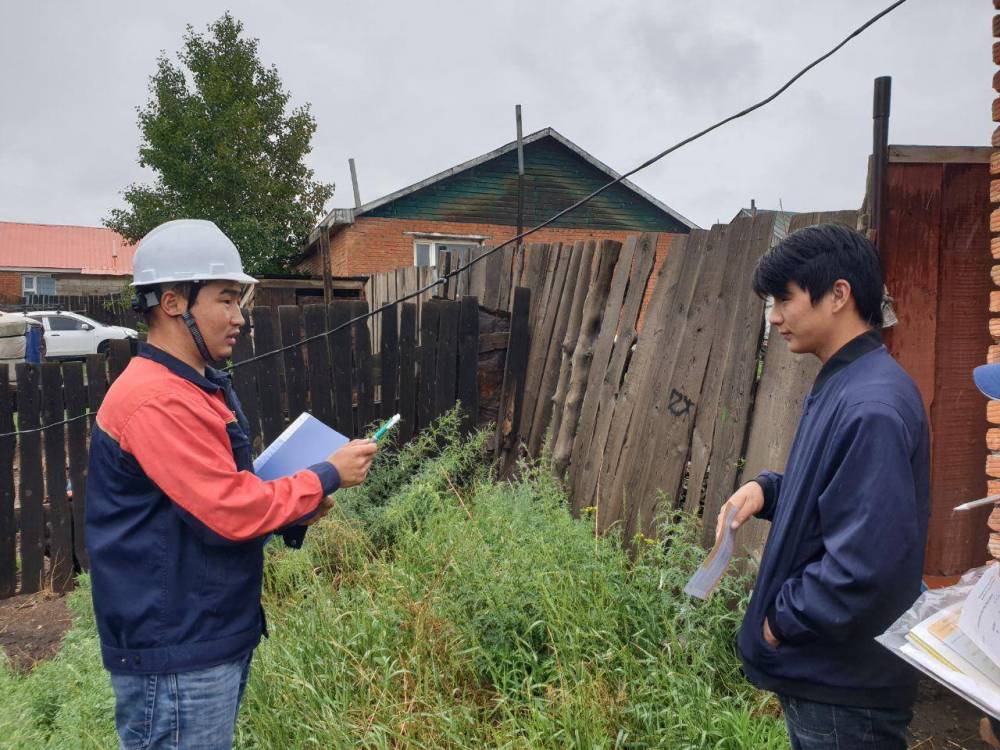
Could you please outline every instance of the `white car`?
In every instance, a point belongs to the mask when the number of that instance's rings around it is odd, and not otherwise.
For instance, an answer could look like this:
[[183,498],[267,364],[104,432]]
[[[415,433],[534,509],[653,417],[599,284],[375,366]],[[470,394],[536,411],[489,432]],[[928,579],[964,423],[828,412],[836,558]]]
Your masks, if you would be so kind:
[[107,326],[78,313],[62,311],[27,312],[27,316],[43,322],[44,328],[44,338],[46,346],[46,359],[81,357],[89,354],[106,353],[112,340],[134,339],[138,338],[137,330],[118,326]]

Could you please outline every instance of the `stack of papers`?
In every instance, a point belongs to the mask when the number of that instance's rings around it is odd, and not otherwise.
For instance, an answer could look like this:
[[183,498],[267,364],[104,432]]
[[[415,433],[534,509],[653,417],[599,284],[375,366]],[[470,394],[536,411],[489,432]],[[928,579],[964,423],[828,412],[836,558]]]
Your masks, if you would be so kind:
[[1000,716],[1000,574],[997,567],[990,567],[982,574],[964,601],[951,605],[931,614],[909,630],[905,643],[893,650],[908,662],[990,715]]

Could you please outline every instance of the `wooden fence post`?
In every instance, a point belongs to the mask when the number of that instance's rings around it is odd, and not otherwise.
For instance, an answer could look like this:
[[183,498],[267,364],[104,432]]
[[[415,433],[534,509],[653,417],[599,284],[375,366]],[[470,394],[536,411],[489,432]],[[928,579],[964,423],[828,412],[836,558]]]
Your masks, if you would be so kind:
[[65,388],[66,414],[67,418],[73,420],[67,424],[67,439],[70,482],[72,486],[72,504],[71,508],[73,552],[81,568],[86,572],[90,566],[85,541],[86,477],[88,459],[87,418],[76,418],[86,414],[88,407],[87,388],[84,381],[84,366],[74,363],[63,364],[63,379]]
[[381,314],[381,340],[379,344],[381,369],[380,378],[381,417],[386,420],[396,414],[400,356],[396,308],[390,308]]
[[38,431],[26,432],[41,427],[40,418],[40,366],[21,363],[16,365],[18,386],[17,401],[19,438],[20,498],[21,594],[38,592],[43,585],[44,493],[41,435]]
[[305,334],[306,338],[317,337],[307,343],[309,398],[313,415],[322,422],[333,426],[335,414],[333,405],[332,370],[328,342],[329,336],[325,335],[327,328],[327,310],[325,305],[314,304],[305,306],[303,313]]
[[351,318],[352,307],[350,301],[335,301],[328,306],[328,330],[335,331],[330,336],[330,353],[332,364],[335,420],[333,425],[336,430],[349,437],[354,437],[358,434],[355,430],[354,422],[352,372],[352,332],[348,322]]
[[417,306],[415,302],[402,303],[401,308],[399,342],[399,411],[401,418],[399,429],[399,443],[409,442],[415,432],[417,405],[417,373],[416,369],[417,359]]
[[462,409],[462,431],[467,434],[473,430],[477,424],[479,407],[478,390],[479,324],[479,306],[477,298],[473,296],[463,296],[460,303],[461,307],[459,324],[457,397]]
[[[372,369],[372,360],[370,330],[366,319],[360,319],[353,324],[354,340],[354,379],[357,395],[357,434],[362,436],[376,417],[374,406],[374,381]],[[365,302],[351,302],[351,317],[356,318],[364,315],[369,311]]]
[[456,394],[459,311],[460,303],[449,300],[440,303],[435,386],[435,395],[434,418],[438,418],[454,406]]
[[7,436],[0,438],[0,599],[14,595],[16,588],[16,567],[17,551],[16,547],[15,488],[13,470],[16,446],[16,436],[9,434],[14,432],[13,405],[13,392],[9,378],[9,369],[6,365],[0,368],[0,434]]
[[[261,426],[264,445],[271,444],[284,429],[284,420],[282,402],[281,369],[282,359],[280,354],[272,354],[257,361],[257,373],[258,391],[260,398]],[[252,313],[256,356],[277,350],[280,346],[274,310],[269,307],[255,306]]]
[[517,454],[517,449],[513,442],[517,436],[521,415],[530,338],[530,329],[529,322],[531,302],[531,290],[523,287],[517,287],[514,291],[510,335],[506,358],[499,410],[496,455],[502,458],[502,472],[507,474]]
[[64,387],[60,363],[46,363],[41,366],[42,400],[43,405],[42,418],[44,425],[51,425],[44,430],[45,482],[49,509],[49,550],[51,583],[53,591],[62,592],[69,590],[73,583],[73,569],[72,522],[66,485],[65,425],[60,423],[64,420]]
[[424,429],[432,422],[435,415],[435,389],[440,301],[436,300],[424,302],[420,324],[420,351],[419,394],[417,408],[419,429]]

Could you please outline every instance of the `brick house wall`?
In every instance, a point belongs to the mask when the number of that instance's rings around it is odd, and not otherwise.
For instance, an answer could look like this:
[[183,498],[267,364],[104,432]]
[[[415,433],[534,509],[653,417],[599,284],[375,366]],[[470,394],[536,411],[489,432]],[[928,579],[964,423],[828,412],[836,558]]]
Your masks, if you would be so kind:
[[0,274],[0,303],[16,303],[20,300],[22,288],[21,274],[17,272],[7,271],[2,271]]

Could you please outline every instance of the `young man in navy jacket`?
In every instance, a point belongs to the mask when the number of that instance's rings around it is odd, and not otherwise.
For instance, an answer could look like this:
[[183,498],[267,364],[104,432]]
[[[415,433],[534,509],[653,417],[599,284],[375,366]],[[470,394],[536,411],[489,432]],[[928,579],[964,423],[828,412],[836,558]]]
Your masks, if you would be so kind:
[[913,381],[891,357],[879,339],[883,282],[876,250],[862,235],[842,225],[822,225],[794,233],[762,257],[752,278],[755,293],[775,299],[769,320],[793,352],[817,356],[824,365],[806,399],[784,474],[766,471],[731,496],[720,514],[718,532],[729,509],[735,509],[734,529],[752,515],[772,522],[752,597],[737,642],[745,673],[752,683],[779,695],[793,749],[904,748],[916,690],[916,672],[873,640],[914,602],[920,590],[929,507],[929,435],[922,399]]

